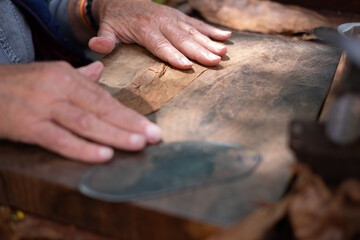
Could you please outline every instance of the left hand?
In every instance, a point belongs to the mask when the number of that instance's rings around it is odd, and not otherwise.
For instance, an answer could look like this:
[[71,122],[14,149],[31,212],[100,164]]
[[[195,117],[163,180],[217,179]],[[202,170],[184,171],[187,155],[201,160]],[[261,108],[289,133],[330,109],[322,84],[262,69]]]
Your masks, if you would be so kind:
[[114,153],[112,147],[130,151],[137,151],[145,148],[146,144],[157,143],[161,138],[161,131],[159,127],[151,122],[145,117],[121,104],[97,84],[103,70],[103,65],[99,62],[95,62],[89,65],[76,69],[64,62],[39,62],[39,63],[0,65],[0,139],[8,139],[27,143],[36,144],[70,158],[91,163],[100,163],[110,160]]
[[214,66],[218,64],[221,60],[221,56],[226,55],[227,48],[221,44],[214,42],[210,38],[221,41],[227,39],[231,36],[231,32],[221,30],[206,24],[201,21],[190,17],[175,9],[146,0],[95,0],[93,3],[93,15],[98,19],[100,28],[97,37],[93,37],[89,42],[89,47],[94,51],[101,54],[107,54],[111,52],[117,43],[136,43],[143,46],[155,55],[161,59],[180,69],[188,69],[192,67],[192,63],[187,59],[189,58],[205,65]]

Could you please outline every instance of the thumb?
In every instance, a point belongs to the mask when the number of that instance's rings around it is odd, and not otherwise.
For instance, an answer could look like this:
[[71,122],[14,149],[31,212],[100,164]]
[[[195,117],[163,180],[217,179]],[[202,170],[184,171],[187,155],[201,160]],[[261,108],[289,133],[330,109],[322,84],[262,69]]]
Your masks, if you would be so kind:
[[78,68],[77,71],[86,78],[87,78],[94,82],[97,82],[100,78],[104,69],[104,67],[102,63],[98,61],[96,61],[86,66]]
[[109,54],[114,49],[116,42],[116,36],[115,32],[108,24],[102,23],[99,28],[98,35],[99,36],[91,38],[88,44],[90,49],[97,53],[102,54]]

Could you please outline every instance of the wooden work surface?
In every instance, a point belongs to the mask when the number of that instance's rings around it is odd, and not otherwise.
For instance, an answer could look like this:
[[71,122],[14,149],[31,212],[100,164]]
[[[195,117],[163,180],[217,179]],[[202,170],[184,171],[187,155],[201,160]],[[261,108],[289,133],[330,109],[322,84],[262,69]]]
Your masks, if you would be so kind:
[[[281,197],[291,175],[289,166],[294,160],[287,146],[287,129],[289,121],[295,117],[316,118],[324,100],[339,61],[340,52],[324,45],[235,33],[227,43],[228,53],[218,67],[208,68],[195,64],[192,70],[186,71],[175,70],[157,59],[138,46],[122,46],[103,60],[106,69],[101,83],[121,101],[143,113],[152,113],[149,117],[158,123],[163,129],[165,143],[176,141],[191,140],[233,142],[253,149],[262,155],[263,161],[251,175],[231,182],[181,192],[173,194],[141,199],[128,203],[108,203],[88,198],[78,192],[77,185],[82,175],[93,166],[67,160],[36,147],[4,142],[0,143],[0,202],[20,208],[34,213],[123,239],[203,239],[224,227],[229,226],[244,217],[256,207],[255,202],[276,201]],[[118,151],[117,157],[134,155]]]

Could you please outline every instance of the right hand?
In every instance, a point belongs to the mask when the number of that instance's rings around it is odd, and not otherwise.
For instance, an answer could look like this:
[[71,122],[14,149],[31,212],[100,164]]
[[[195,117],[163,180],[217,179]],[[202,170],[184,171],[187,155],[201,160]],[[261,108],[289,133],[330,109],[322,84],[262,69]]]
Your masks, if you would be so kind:
[[169,63],[173,66],[180,69],[192,69],[192,62],[187,59],[189,58],[207,66],[216,66],[221,60],[221,56],[225,55],[227,51],[226,46],[215,42],[211,39],[222,41],[226,40],[231,36],[231,32],[221,30],[196,19],[186,15],[176,9],[155,3],[149,0],[97,0],[93,2],[94,15],[99,21],[99,30],[97,36],[92,38],[89,42],[89,47],[94,51],[101,54],[107,54],[111,52],[117,43],[136,43],[143,46],[156,56]]
[[53,62],[51,63],[36,63],[17,65],[0,65],[0,137],[21,142],[36,144],[70,158],[88,162],[99,163],[111,159],[113,155],[113,147],[125,150],[134,151],[143,149],[147,143],[155,143],[161,140],[161,131],[159,127],[140,114],[124,106],[116,100],[107,92],[96,84],[102,74],[103,66],[99,61],[84,67],[75,69],[65,62]]

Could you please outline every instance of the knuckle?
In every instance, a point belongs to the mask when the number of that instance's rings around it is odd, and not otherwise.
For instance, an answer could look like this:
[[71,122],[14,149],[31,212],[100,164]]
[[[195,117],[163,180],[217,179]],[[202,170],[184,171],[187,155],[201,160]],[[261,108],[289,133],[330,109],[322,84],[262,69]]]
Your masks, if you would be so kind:
[[197,21],[197,24],[198,28],[202,28],[206,26],[206,24],[202,21]]
[[137,29],[142,32],[146,32],[149,31],[150,27],[151,27],[150,22],[151,24],[151,20],[148,16],[144,15],[138,15],[131,18],[130,21],[133,26],[136,26]]
[[167,24],[164,24],[160,26],[159,27],[162,32],[167,32],[172,33],[174,30],[174,26],[171,22]]
[[177,39],[179,44],[181,44],[181,45],[185,43],[185,42],[189,40],[189,39],[188,35],[184,34],[180,34],[178,35],[178,39]]
[[48,81],[49,79],[53,79],[54,76],[56,76],[55,71],[54,65],[53,64],[45,63],[43,64],[39,64],[37,70],[37,71],[39,75],[39,79],[44,81],[44,80]]
[[104,91],[100,93],[102,94],[98,94],[98,99],[97,103],[98,115],[101,116],[106,116],[112,113],[112,111],[116,108],[117,104],[117,102],[109,92],[105,91]]
[[54,135],[49,138],[51,139],[48,139],[50,144],[59,149],[67,149],[69,146],[69,138],[68,140],[67,136],[58,134],[52,134]]
[[162,40],[156,41],[155,44],[154,48],[155,52],[161,52],[161,51],[169,46],[168,42],[164,39]]
[[196,19],[192,18],[188,18],[188,22],[191,22],[191,26],[192,25],[198,29],[200,29],[207,26],[203,21]]
[[157,15],[157,19],[161,22],[169,22],[170,18],[169,13],[166,11],[161,11],[156,14]]
[[31,142],[37,143],[38,144],[42,146],[47,146],[51,148],[56,148],[60,149],[67,148],[68,144],[68,139],[66,135],[60,134],[57,132],[52,130],[50,131],[44,131],[44,127],[42,125],[45,123],[38,123],[32,127],[32,130],[30,131],[31,137]]
[[140,34],[144,35],[148,33],[150,30],[150,26],[146,24],[142,23],[139,23],[137,27],[138,30]]
[[58,69],[60,73],[59,75],[60,77],[60,81],[64,83],[72,83],[73,77],[73,69],[69,63],[65,62],[59,62],[59,69]]
[[167,8],[169,7],[162,5],[160,5],[155,8],[152,8],[152,16],[160,21],[165,20],[169,20],[173,15],[172,11],[171,13],[171,8]]
[[198,32],[195,28],[191,27],[190,27],[188,31],[188,33],[190,36],[194,36],[194,35],[198,34]]
[[43,64],[41,70],[40,70],[44,80],[52,82],[53,80],[57,83],[63,83],[68,84],[66,83],[71,83],[73,78],[72,75],[72,68],[70,64],[64,61],[58,61],[58,62]]
[[89,131],[93,129],[95,124],[96,119],[94,118],[96,117],[91,114],[87,113],[82,113],[77,116],[76,121],[78,124],[81,130],[85,131]]
[[100,104],[111,104],[112,101],[114,101],[114,99],[110,92],[107,91],[100,87],[97,87],[95,91],[96,95],[98,99],[97,103],[98,102]]
[[66,85],[73,85],[73,77],[68,73],[63,73],[63,74],[59,76],[59,80],[58,81],[63,84]]

